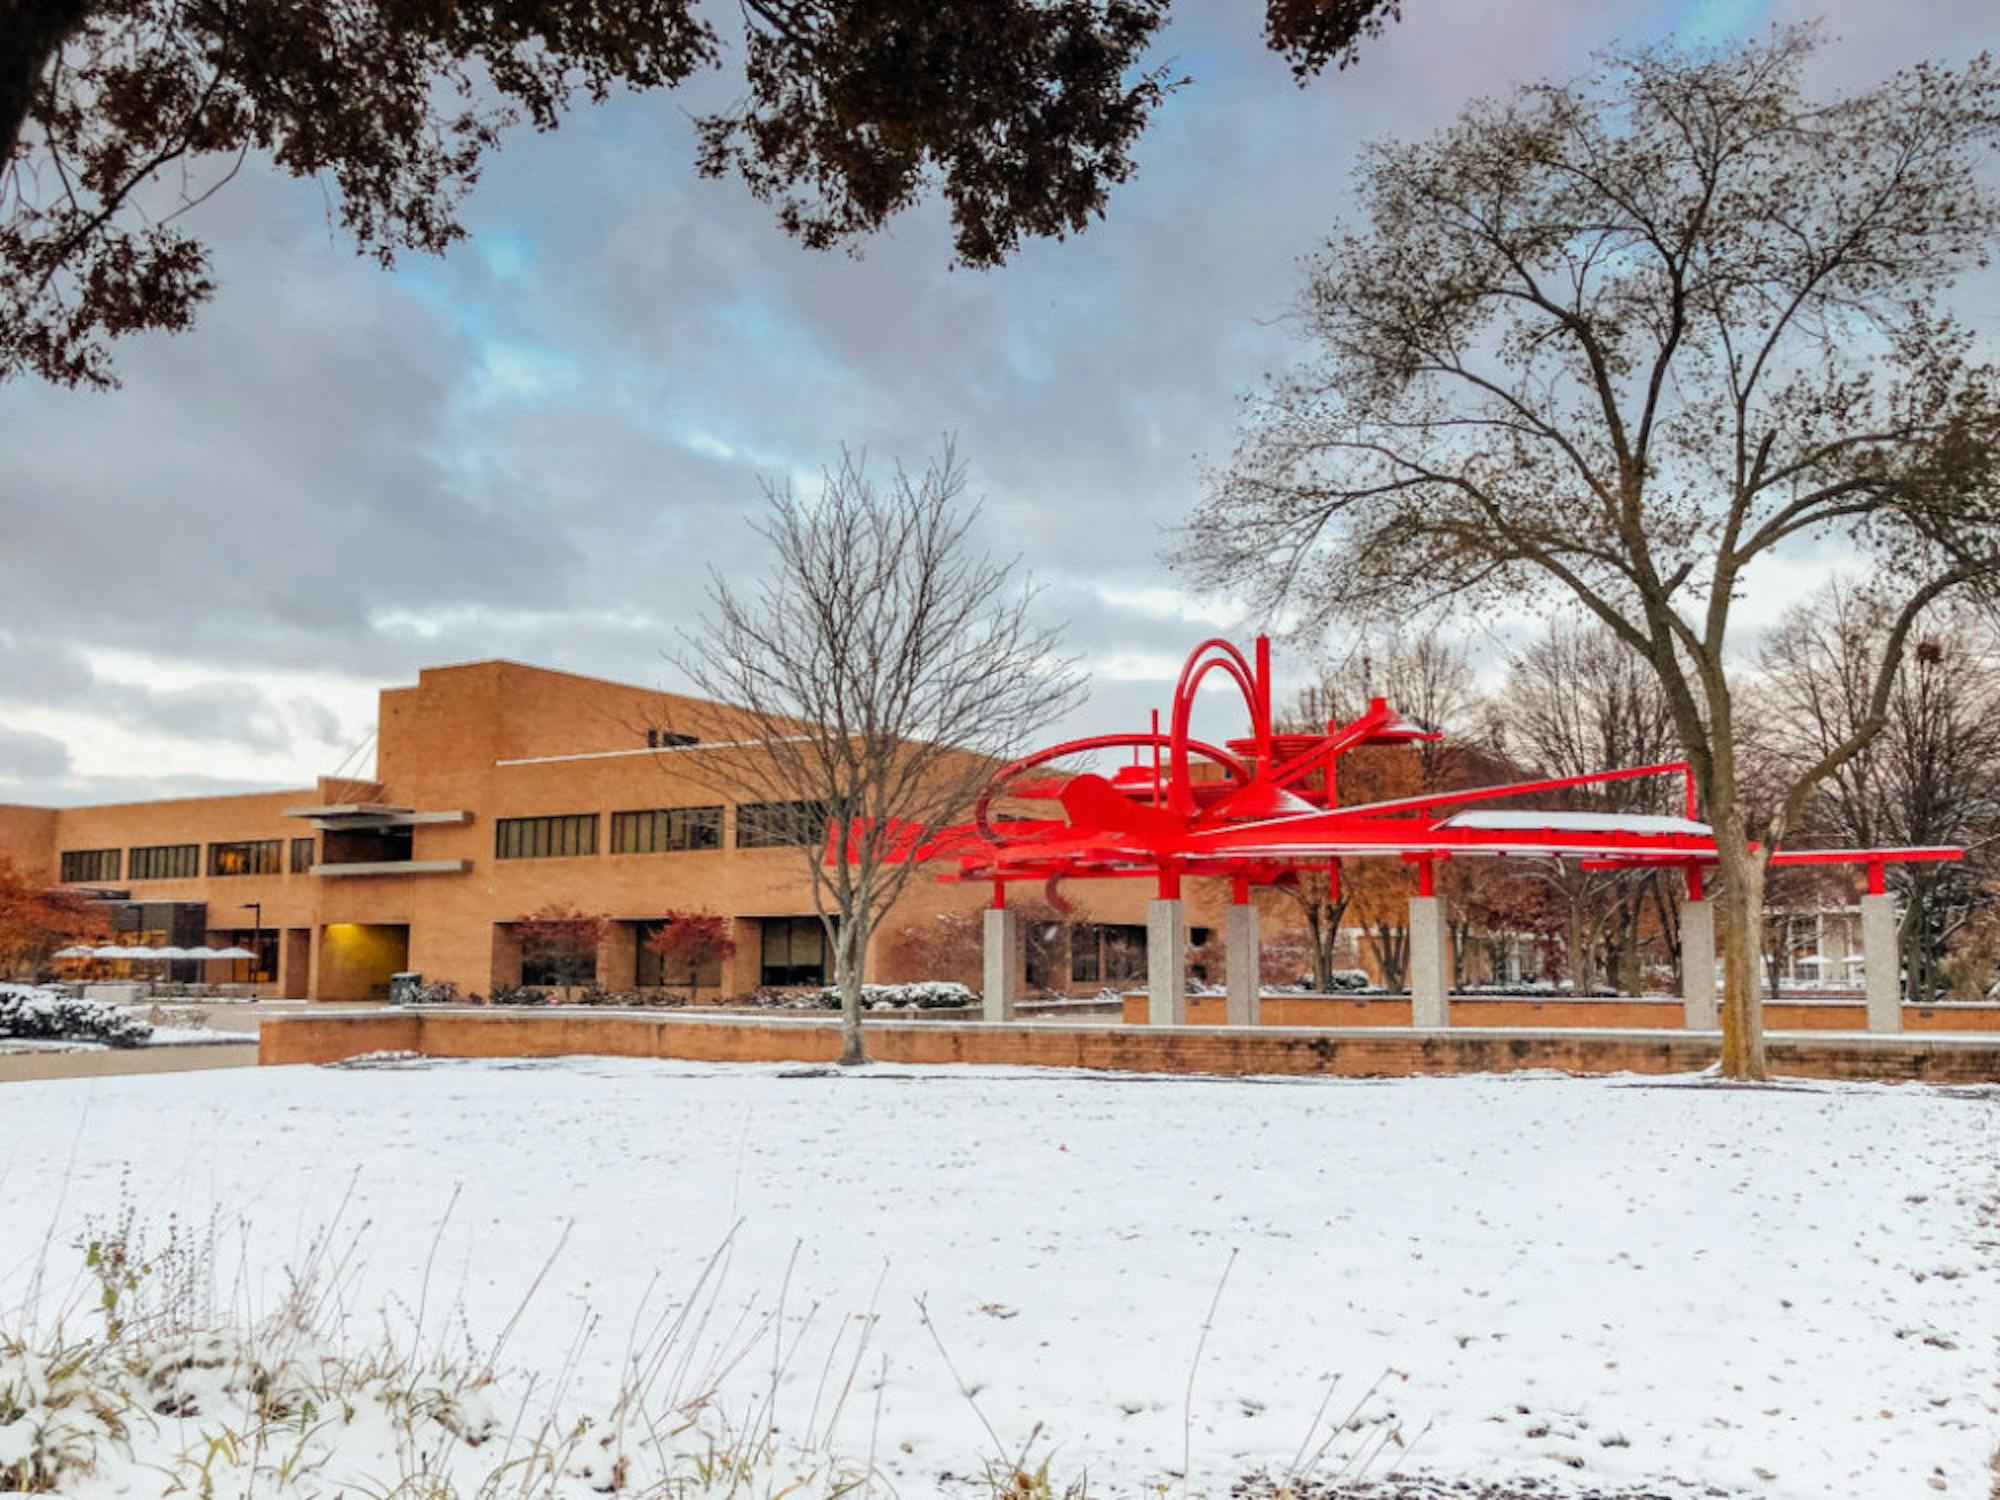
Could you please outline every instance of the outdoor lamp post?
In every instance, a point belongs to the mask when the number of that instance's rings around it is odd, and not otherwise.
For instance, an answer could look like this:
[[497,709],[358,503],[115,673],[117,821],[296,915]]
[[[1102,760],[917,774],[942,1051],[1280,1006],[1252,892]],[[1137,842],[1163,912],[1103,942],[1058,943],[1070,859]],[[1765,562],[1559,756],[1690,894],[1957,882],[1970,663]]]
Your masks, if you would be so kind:
[[254,901],[241,904],[243,908],[253,911],[253,941],[251,948],[253,954],[250,981],[253,987],[252,1001],[256,999],[254,988],[261,963],[261,902]]

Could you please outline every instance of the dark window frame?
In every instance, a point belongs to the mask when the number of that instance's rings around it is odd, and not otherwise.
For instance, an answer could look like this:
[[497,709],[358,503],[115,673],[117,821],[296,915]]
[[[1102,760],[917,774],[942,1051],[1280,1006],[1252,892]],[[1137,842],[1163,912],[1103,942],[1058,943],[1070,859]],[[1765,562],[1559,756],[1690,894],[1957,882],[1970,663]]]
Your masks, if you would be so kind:
[[[760,986],[773,988],[796,987],[822,987],[830,982],[831,951],[824,924],[817,915],[768,917],[759,918],[758,958]],[[798,936],[809,931],[817,936],[818,958],[817,963],[800,961]],[[782,962],[774,963],[772,957],[773,939],[780,931],[784,933]]]
[[[670,924],[671,918],[634,922],[636,948],[635,965],[635,988],[688,989],[685,972],[668,974],[666,957],[649,946],[649,940]],[[696,990],[721,988],[724,982],[724,955],[712,951],[704,957],[696,968],[693,986]]]
[[64,850],[60,856],[60,884],[82,883],[115,882],[121,879],[123,849],[116,847],[104,849]]
[[591,812],[495,819],[495,860],[594,857],[599,853],[599,813]]
[[816,845],[824,834],[829,815],[823,800],[803,799],[738,804],[736,808],[735,846],[739,848],[802,848]]
[[198,842],[152,846],[135,846],[127,850],[127,881],[186,879],[199,878],[201,867],[201,846]]
[[1071,968],[1071,937],[1070,924],[1058,921],[1028,923],[1024,933],[1024,980],[1031,989],[1060,990],[1068,982],[1062,978]]
[[[284,867],[284,840],[274,838],[212,842],[208,846],[207,871],[210,878],[232,878],[280,874]],[[240,868],[224,868],[238,860],[242,862]]]
[[1131,984],[1146,978],[1146,929],[1143,924],[1079,923],[1073,925],[1070,933],[1071,977],[1072,983],[1095,983],[1105,985]]
[[317,839],[311,836],[291,838],[289,848],[289,872],[295,874],[309,873],[312,867],[317,861]]
[[723,840],[724,806],[718,805],[616,810],[610,814],[610,853],[614,855],[720,850]]

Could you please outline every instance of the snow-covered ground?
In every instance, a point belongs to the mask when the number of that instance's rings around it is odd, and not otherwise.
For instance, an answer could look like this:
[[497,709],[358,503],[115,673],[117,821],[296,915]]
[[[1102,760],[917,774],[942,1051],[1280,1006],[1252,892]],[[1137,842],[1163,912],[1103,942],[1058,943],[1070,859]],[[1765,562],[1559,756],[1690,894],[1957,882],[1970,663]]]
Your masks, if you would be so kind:
[[2000,1091],[1808,1084],[1737,1090],[1694,1079],[1173,1080],[976,1069],[813,1070],[570,1058],[522,1063],[419,1063],[138,1077],[0,1087],[0,1308],[18,1303],[45,1262],[50,1296],[72,1295],[77,1226],[112,1219],[127,1193],[141,1225],[223,1218],[221,1285],[236,1288],[238,1260],[270,1306],[323,1225],[358,1246],[345,1299],[357,1327],[463,1324],[490,1341],[548,1268],[507,1342],[497,1407],[566,1376],[569,1408],[608,1410],[635,1336],[679,1300],[714,1309],[681,1337],[719,1349],[779,1306],[788,1342],[719,1373],[719,1407],[752,1418],[779,1365],[776,1425],[878,1466],[902,1498],[952,1492],[996,1450],[1033,1443],[1058,1482],[1088,1473],[1093,1497],[1144,1493],[1192,1460],[1192,1492],[1222,1496],[1246,1472],[1360,1469],[1609,1486],[1676,1480],[1765,1497],[1991,1495],[2000,1436]]

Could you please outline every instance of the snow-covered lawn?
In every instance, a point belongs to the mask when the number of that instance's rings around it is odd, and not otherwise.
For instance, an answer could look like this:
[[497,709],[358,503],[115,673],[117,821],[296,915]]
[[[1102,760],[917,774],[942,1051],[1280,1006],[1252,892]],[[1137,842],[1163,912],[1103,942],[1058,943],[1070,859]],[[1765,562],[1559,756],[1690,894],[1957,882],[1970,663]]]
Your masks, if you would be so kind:
[[[1991,1495],[2000,1406],[2000,1091],[1821,1085],[1735,1090],[1692,1079],[1176,1080],[973,1069],[813,1070],[570,1058],[528,1063],[419,1063],[138,1077],[0,1087],[0,1307],[17,1304],[46,1257],[51,1296],[72,1292],[78,1226],[115,1217],[125,1183],[141,1225],[223,1218],[223,1300],[273,1305],[323,1224],[359,1245],[345,1299],[361,1334],[421,1315],[436,1336],[457,1320],[490,1342],[549,1265],[505,1347],[498,1411],[566,1377],[565,1410],[607,1412],[636,1338],[678,1300],[714,1308],[681,1342],[720,1350],[781,1307],[786,1340],[720,1372],[715,1409],[754,1423],[777,1364],[776,1426],[886,1474],[900,1497],[959,1492],[999,1444],[1048,1456],[1057,1482],[1088,1474],[1093,1497],[1144,1493],[1192,1460],[1192,1493],[1219,1496],[1253,1470],[1284,1475],[1317,1451],[1320,1478],[1361,1468],[1610,1487],[1677,1480],[1766,1497]],[[132,1469],[132,1494],[156,1493],[158,1476]],[[234,1291],[239,1258],[262,1297]]]

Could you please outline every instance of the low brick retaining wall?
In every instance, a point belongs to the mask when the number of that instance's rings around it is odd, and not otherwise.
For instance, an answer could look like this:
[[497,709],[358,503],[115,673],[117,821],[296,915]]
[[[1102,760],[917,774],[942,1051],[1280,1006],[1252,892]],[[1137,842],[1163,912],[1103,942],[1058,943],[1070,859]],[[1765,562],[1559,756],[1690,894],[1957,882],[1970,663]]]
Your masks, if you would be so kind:
[[[1699,1070],[1717,1060],[1715,1035],[1661,1031],[1352,1029],[1074,1026],[1044,1022],[1008,1025],[882,1021],[868,1025],[868,1050],[879,1061],[918,1064],[986,1064],[1215,1075],[1292,1075],[1396,1076],[1551,1069],[1583,1073],[1679,1073]],[[440,1057],[494,1058],[599,1055],[733,1062],[831,1063],[840,1050],[838,1021],[816,1017],[755,1019],[626,1013],[524,1012],[429,1009],[274,1017],[261,1030],[259,1058],[265,1064],[323,1063],[378,1052],[407,1052]],[[1769,1038],[1770,1063],[1777,1073],[1824,1078],[1967,1083],[2000,1082],[2000,1037],[1795,1036]]]
[[[1554,998],[1455,996],[1449,1001],[1453,1028],[1681,1029],[1684,1011],[1681,1000],[1666,998]],[[1411,1002],[1407,996],[1265,995],[1260,1005],[1264,1026],[1335,1028],[1411,1026]],[[1766,1029],[1773,1031],[1867,1031],[1866,1004],[1861,1000],[1814,1000],[1766,1001]],[[2000,1004],[1970,1002],[1903,1006],[1904,1031],[2000,1033]],[[1221,996],[1190,996],[1188,1010],[1190,1025],[1223,1025],[1226,1003]],[[1123,996],[1123,1020],[1128,1024],[1146,1024],[1147,1000],[1143,993]]]

